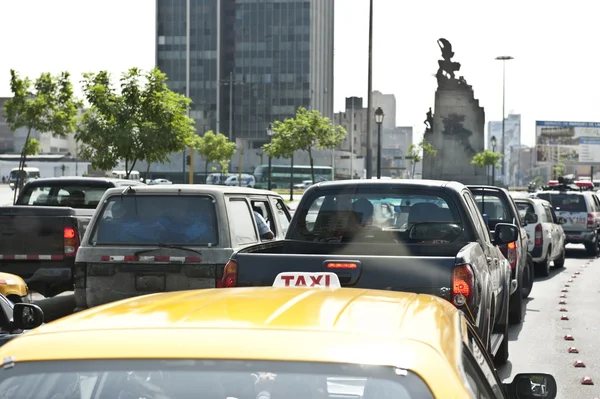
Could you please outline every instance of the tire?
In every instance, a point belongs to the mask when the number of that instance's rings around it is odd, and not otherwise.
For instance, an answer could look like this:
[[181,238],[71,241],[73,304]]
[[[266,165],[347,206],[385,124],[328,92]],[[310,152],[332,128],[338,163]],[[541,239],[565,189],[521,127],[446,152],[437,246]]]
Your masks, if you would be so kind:
[[503,326],[502,325],[503,333],[503,340],[501,345],[498,351],[494,357],[494,362],[496,366],[502,366],[508,362],[509,356],[509,328],[508,317],[507,317]]
[[565,261],[566,255],[566,250],[563,246],[563,251],[562,249],[561,253],[558,258],[554,260],[554,267],[557,268],[564,268]]
[[525,265],[525,269],[523,273],[522,285],[523,284],[521,291],[523,299],[528,298],[532,290],[533,285],[534,281],[534,264],[532,259],[530,255],[527,255],[527,260]]
[[536,270],[540,276],[544,277],[548,277],[550,274],[550,262],[549,255],[551,252],[551,248],[549,245],[546,255],[545,259],[541,262],[537,264]]
[[510,296],[509,301],[509,313],[508,317],[510,325],[514,325],[521,324],[523,320],[524,314],[524,306],[522,293],[523,275],[518,281],[518,287],[517,291]]
[[589,256],[597,256],[598,252],[598,239],[597,236],[595,242],[587,243],[585,243],[585,247]]

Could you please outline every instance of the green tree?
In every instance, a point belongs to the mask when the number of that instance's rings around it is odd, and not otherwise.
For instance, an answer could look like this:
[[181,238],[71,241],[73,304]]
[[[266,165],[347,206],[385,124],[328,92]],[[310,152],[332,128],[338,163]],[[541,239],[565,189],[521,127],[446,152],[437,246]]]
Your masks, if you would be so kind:
[[[50,132],[55,135],[63,137],[73,132],[76,126],[78,108],[81,104],[75,99],[69,73],[65,72],[55,76],[48,73],[43,73],[34,82],[27,77],[21,78],[15,70],[11,70],[10,86],[12,94],[12,98],[4,103],[4,110],[7,122],[13,132],[20,128],[28,129],[19,165],[20,175],[25,164],[27,155],[35,155],[39,150],[39,144],[36,139],[31,139],[31,132],[35,130],[42,132]],[[19,179],[19,185],[23,185],[23,179]]]
[[207,131],[201,138],[200,136],[195,148],[205,160],[205,173],[208,178],[208,167],[209,163],[216,162],[220,164],[222,173],[225,173],[232,158],[236,151],[236,144],[229,141],[228,137],[220,133],[215,134],[213,131]]
[[168,88],[166,75],[156,68],[145,73],[137,68],[132,68],[121,76],[119,93],[111,82],[109,73],[105,71],[84,74],[83,85],[84,96],[89,105],[82,118],[76,137],[82,144],[80,151],[82,158],[91,162],[93,168],[109,170],[116,166],[122,159],[125,163],[125,172],[127,179],[138,160],[144,160],[149,164],[157,162],[162,163],[168,161],[169,154],[182,151],[194,141],[195,131],[193,119],[188,116],[191,100],[183,95],[174,92]]
[[564,176],[565,172],[566,165],[561,161],[554,166],[553,165],[552,169],[554,176],[554,178],[557,179],[560,177]]
[[[474,156],[471,162],[472,164],[482,168],[492,167],[495,168],[501,167],[500,160],[504,157],[503,154],[486,149],[482,152],[479,153]],[[496,184],[493,181],[492,184]]]
[[423,154],[434,156],[438,155],[437,154],[437,150],[435,150],[431,143],[427,142],[424,138],[417,144],[410,144],[408,151],[408,159],[411,159],[412,165],[411,178],[414,178],[416,164],[422,161]]
[[311,169],[312,181],[316,181],[314,171],[314,163],[312,151],[314,148],[325,149],[335,149],[343,140],[347,133],[345,129],[341,126],[335,127],[330,119],[322,116],[318,110],[313,110],[309,111],[302,107],[297,110],[295,118],[289,118],[282,121],[275,121],[273,128],[273,135],[270,143],[263,146],[263,150],[270,156],[276,158],[291,158],[296,151],[306,151],[309,155]]

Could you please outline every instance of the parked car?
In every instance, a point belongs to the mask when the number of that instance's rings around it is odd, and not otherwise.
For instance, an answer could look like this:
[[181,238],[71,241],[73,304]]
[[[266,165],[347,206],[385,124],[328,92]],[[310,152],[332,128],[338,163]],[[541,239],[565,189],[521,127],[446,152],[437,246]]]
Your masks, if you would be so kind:
[[21,189],[15,206],[0,206],[0,270],[17,275],[25,279],[30,289],[47,297],[52,297],[66,291],[73,291],[73,277],[75,257],[81,238],[105,191],[111,188],[144,185],[140,181],[106,178],[78,177],[37,178],[29,182]]
[[562,226],[567,220],[563,217],[558,217],[555,213],[550,202],[538,198],[532,199],[525,199],[514,199],[522,218],[526,222],[525,229],[530,238],[529,243],[528,250],[531,255],[536,266],[536,271],[543,276],[548,276],[550,272],[550,263],[553,262],[554,266],[558,268],[564,267],[566,254],[565,243],[565,234]]
[[[497,247],[518,239],[517,227],[513,224],[499,224],[492,239],[469,190],[462,184],[455,182],[424,180],[372,180],[363,179],[320,183],[310,186],[301,198],[287,233],[285,240],[246,247],[234,253],[222,272],[221,287],[270,286],[280,272],[332,272],[338,275],[343,286],[365,289],[382,289],[432,294],[446,299],[465,312],[475,325],[487,348],[501,364],[508,358],[508,306],[510,294],[517,289],[517,281],[510,278],[510,265]],[[388,220],[375,210],[383,204],[388,204]],[[396,208],[390,204],[398,204],[398,210],[403,216],[394,215]]]
[[157,185],[108,190],[102,198],[102,205],[92,219],[79,248],[75,262],[75,299],[78,310],[152,292],[174,291],[201,288],[215,288],[217,271],[221,271],[234,251],[262,241],[255,215],[260,214],[269,227],[275,239],[284,239],[290,220],[289,212],[281,196],[275,192],[248,188],[205,185]]
[[562,217],[566,220],[562,225],[564,231],[566,235],[566,244],[584,244],[587,251],[590,256],[596,256],[599,251],[600,242],[599,238],[600,234],[600,200],[595,192],[587,191],[577,191],[570,189],[570,186],[565,186],[557,185],[551,190],[546,190],[536,193],[536,197],[543,199],[551,203],[557,217]]
[[256,184],[255,176],[248,174],[241,174],[241,180],[239,174],[231,174],[225,181],[225,186],[234,186],[247,187],[254,188]]
[[522,223],[518,209],[514,201],[506,189],[493,186],[481,186],[469,185],[469,189],[474,195],[479,210],[485,217],[489,229],[494,235],[498,224],[504,224],[508,223],[517,226],[518,236],[516,240],[499,244],[500,249],[509,262],[511,270],[511,278],[517,280],[519,289],[517,293],[513,294],[510,301],[510,318],[511,324],[518,324],[522,322],[525,310],[523,299],[528,297],[532,289],[534,278],[534,267],[533,260],[528,252],[529,239]]
[[279,275],[275,282],[330,280],[329,288],[285,286],[238,289],[192,291],[184,293],[160,293],[123,301],[67,317],[30,332],[1,348],[0,391],[10,398],[27,399],[54,398],[204,398],[211,399],[234,398],[446,399],[451,398],[526,399],[532,398],[555,399],[558,385],[553,375],[538,373],[516,374],[510,383],[503,383],[490,356],[467,316],[439,297],[401,292],[341,288],[336,275],[330,273],[308,274]]

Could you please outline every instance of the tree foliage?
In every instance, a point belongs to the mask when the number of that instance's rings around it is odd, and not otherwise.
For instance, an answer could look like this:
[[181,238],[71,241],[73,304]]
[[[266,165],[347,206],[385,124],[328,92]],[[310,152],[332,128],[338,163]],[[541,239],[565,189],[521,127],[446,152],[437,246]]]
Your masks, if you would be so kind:
[[325,149],[334,149],[343,141],[347,133],[345,129],[341,126],[335,127],[330,119],[321,115],[318,110],[313,110],[309,111],[302,107],[297,110],[295,118],[288,118],[283,121],[275,121],[273,128],[273,135],[270,142],[262,147],[266,154],[274,158],[291,158],[296,151],[307,151],[309,155],[311,170],[312,180],[315,181],[314,166],[312,151],[314,148]]
[[30,138],[25,144],[24,148],[23,149],[23,153],[26,155],[37,155],[38,153],[41,149],[41,147],[38,140],[34,138]]
[[562,162],[560,162],[553,166],[552,169],[554,176],[554,178],[557,179],[560,177],[564,176],[566,167],[564,163]]
[[423,139],[417,144],[410,144],[408,151],[408,158],[412,160],[412,165],[411,178],[414,178],[416,164],[422,161],[423,154],[425,154],[433,156],[437,155],[437,151],[432,145],[432,144]]
[[483,168],[490,166],[497,168],[501,167],[500,160],[504,157],[503,154],[486,149],[482,152],[479,153],[474,156],[471,162],[472,164],[477,166]]
[[[13,97],[4,103],[4,111],[7,122],[13,132],[20,128],[25,128],[27,133],[18,169],[22,170],[25,164],[27,155],[34,155],[40,150],[39,142],[31,137],[31,132],[35,130],[42,132],[48,132],[61,137],[73,132],[76,126],[78,109],[81,104],[75,99],[69,73],[65,72],[55,76],[48,73],[43,73],[34,82],[27,77],[21,78],[15,70],[11,70],[10,86]],[[23,182],[21,178],[18,185],[22,186]]]
[[236,144],[229,141],[228,137],[220,133],[215,134],[213,131],[207,131],[202,137],[198,137],[195,147],[205,160],[205,172],[208,176],[208,167],[209,163],[216,162],[220,164],[222,174],[226,171],[232,158],[236,151]]
[[93,168],[109,170],[115,167],[122,159],[125,163],[125,171],[127,178],[138,160],[144,160],[148,163],[165,163],[170,153],[183,151],[188,146],[196,144],[194,122],[187,114],[191,103],[190,99],[169,89],[166,84],[167,78],[157,67],[145,73],[137,68],[131,68],[120,77],[120,91],[113,86],[110,74],[105,71],[84,74],[83,85],[84,96],[89,105],[83,116],[76,136],[82,143],[80,151],[82,158],[91,162]]

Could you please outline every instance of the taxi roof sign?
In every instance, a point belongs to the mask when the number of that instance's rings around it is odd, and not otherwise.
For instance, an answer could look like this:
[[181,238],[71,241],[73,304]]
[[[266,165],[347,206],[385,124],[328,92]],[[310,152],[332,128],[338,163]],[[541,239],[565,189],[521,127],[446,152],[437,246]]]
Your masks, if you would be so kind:
[[339,278],[336,273],[326,272],[309,273],[307,272],[283,272],[278,274],[273,284],[273,287],[298,287],[321,288],[341,288],[341,284]]

